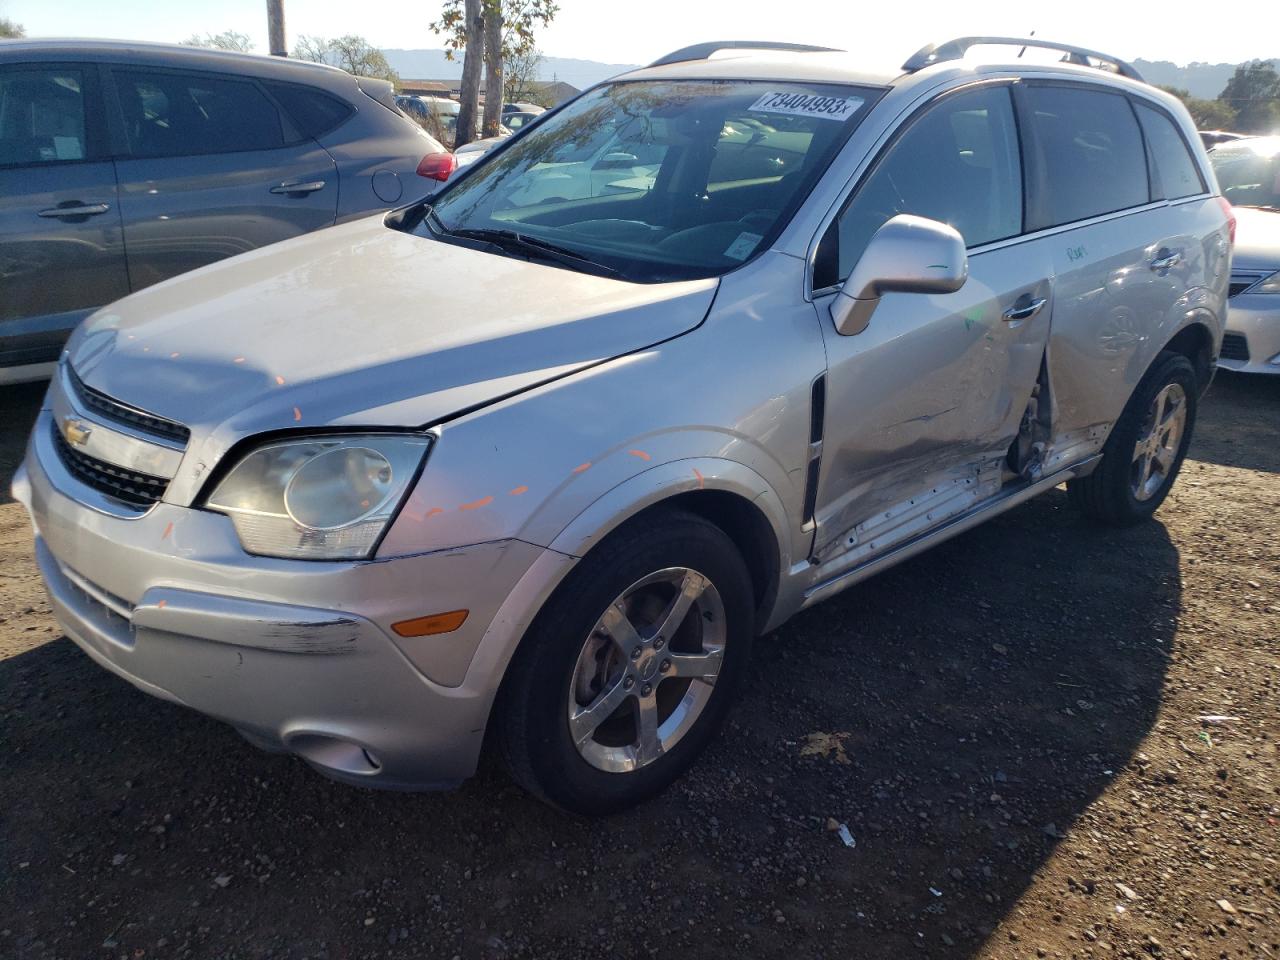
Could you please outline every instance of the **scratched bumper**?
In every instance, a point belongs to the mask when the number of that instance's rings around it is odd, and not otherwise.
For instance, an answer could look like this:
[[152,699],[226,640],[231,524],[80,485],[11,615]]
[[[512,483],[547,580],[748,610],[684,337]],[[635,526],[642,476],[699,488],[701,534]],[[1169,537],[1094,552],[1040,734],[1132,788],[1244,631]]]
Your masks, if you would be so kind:
[[[219,514],[160,503],[142,517],[125,519],[94,511],[76,499],[78,481],[63,470],[48,441],[47,414],[42,414],[12,489],[32,516],[37,559],[61,627],[94,661],[148,693],[233,724],[259,746],[295,753],[329,776],[363,785],[414,790],[451,785],[473,774],[501,669],[488,657],[474,657],[502,604],[544,550],[515,540],[386,561],[313,563],[247,556],[227,520]],[[450,634],[411,639],[397,637],[389,627],[400,620],[461,608],[472,611],[462,627]]]

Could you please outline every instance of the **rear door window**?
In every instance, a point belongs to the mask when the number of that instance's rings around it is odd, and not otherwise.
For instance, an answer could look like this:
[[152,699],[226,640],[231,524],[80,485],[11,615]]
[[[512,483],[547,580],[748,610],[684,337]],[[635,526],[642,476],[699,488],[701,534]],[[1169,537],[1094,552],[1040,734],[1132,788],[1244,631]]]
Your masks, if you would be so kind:
[[1166,199],[1176,199],[1205,193],[1205,187],[1198,168],[1185,141],[1171,120],[1162,112],[1142,104],[1137,104],[1136,109],[1143,128],[1152,165],[1153,183],[1157,191]]
[[83,72],[75,68],[0,68],[0,166],[53,164],[87,159],[89,152],[87,133]]
[[1127,97],[1090,88],[1028,85],[1025,96],[1030,116],[1030,134],[1036,145],[1037,168],[1035,199],[1030,209],[1032,230],[1066,224],[1148,203],[1151,199],[1145,151],[1137,120]]
[[912,122],[866,177],[819,247],[814,288],[823,288],[847,278],[875,231],[894,215],[907,213],[948,223],[960,232],[969,248],[1018,235],[1022,227],[1022,177],[1016,122],[1008,88],[998,87],[946,96]]
[[131,154],[136,157],[166,157],[277,149],[285,144],[280,114],[268,98],[253,82],[185,73],[118,69],[114,74]]
[[280,103],[299,132],[305,137],[315,138],[331,131],[353,114],[353,109],[349,104],[316,89],[297,84],[269,82],[264,84],[273,97]]

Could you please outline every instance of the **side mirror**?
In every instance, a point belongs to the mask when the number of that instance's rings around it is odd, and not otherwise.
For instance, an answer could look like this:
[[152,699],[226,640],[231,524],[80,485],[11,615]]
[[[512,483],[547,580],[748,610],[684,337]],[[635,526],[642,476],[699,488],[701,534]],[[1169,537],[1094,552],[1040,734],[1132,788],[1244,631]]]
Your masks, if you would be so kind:
[[891,218],[876,231],[830,308],[837,331],[846,336],[858,335],[866,328],[882,294],[889,292],[922,293],[948,293],[958,291],[967,280],[968,268],[965,244],[959,232],[947,224],[914,215],[900,214]]

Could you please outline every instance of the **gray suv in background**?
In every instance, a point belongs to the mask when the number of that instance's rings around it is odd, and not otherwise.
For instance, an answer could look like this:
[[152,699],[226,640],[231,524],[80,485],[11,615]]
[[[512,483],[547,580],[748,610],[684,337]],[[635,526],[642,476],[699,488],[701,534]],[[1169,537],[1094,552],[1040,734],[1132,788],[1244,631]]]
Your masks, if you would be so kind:
[[93,309],[176,274],[255,248],[413,199],[428,192],[432,176],[447,176],[445,149],[398,111],[390,85],[318,64],[176,46],[104,41],[0,41],[0,306],[0,383],[47,376],[72,328]]

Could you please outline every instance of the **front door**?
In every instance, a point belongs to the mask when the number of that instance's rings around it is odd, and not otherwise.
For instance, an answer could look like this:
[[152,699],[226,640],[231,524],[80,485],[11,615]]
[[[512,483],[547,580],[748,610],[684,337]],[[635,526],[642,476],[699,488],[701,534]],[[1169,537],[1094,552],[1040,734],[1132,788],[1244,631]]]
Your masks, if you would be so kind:
[[104,137],[96,124],[101,114],[97,93],[97,68],[83,65],[17,64],[0,67],[0,368],[55,362],[65,339],[78,321],[94,309],[129,293],[114,166],[105,156]]
[[[986,86],[943,96],[911,119],[866,176],[821,243],[815,269],[816,304],[822,321],[828,358],[826,414],[815,513],[814,560],[843,567],[883,553],[1000,492],[1007,458],[1041,369],[1052,310],[1051,258],[1043,244],[1019,239],[1023,226],[1021,157],[1010,89],[1004,86]],[[949,223],[962,233],[970,250],[968,282],[957,292],[945,295],[889,294],[883,297],[867,328],[853,337],[838,334],[828,312],[836,284],[846,278],[877,228],[897,213],[910,213]]]
[[339,185],[334,160],[315,141],[300,136],[258,84],[252,80],[142,67],[111,67],[127,153],[117,164],[130,278],[134,290],[221,259],[335,223]]

